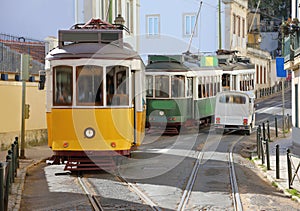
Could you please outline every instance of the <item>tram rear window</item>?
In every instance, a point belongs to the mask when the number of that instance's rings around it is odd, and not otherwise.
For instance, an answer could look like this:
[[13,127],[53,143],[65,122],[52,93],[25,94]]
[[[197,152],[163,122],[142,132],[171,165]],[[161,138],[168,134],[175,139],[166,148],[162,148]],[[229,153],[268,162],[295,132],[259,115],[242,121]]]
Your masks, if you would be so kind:
[[237,95],[222,95],[221,97],[220,95],[219,102],[222,103],[237,104],[246,104],[246,97]]

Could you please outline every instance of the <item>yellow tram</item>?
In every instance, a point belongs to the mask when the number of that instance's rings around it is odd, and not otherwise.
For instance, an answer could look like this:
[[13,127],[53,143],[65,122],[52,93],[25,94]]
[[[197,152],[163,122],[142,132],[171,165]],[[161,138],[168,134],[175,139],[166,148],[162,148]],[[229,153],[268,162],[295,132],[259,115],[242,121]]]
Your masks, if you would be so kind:
[[[145,119],[144,67],[143,62],[137,53],[128,44],[123,42],[123,27],[119,25],[114,25],[95,19],[84,25],[77,25],[69,30],[59,30],[59,46],[50,51],[46,57],[45,84],[47,88],[47,112],[48,144],[54,153],[54,163],[67,161],[66,168],[72,170],[84,170],[84,159],[89,160],[96,164],[95,160],[102,160],[106,157],[120,155],[129,156],[132,148],[140,145],[144,135]],[[86,169],[92,169],[91,165],[85,164]]]

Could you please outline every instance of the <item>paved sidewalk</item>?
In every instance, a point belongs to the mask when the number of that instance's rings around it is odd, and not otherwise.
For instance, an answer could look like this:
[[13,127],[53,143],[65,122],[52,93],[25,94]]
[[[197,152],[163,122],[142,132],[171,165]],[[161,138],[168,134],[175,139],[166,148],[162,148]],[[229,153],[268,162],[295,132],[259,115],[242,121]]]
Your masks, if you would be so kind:
[[[24,185],[27,169],[39,163],[44,161],[50,157],[51,157],[52,153],[51,149],[46,145],[48,144],[44,144],[44,145],[25,148],[24,153],[25,151],[25,159],[20,159],[19,162],[20,166],[17,170],[17,176],[12,186],[11,192],[9,196],[8,210],[13,211],[18,211],[20,210],[20,206]],[[7,151],[0,151],[0,160],[1,162],[6,161]]]
[[[280,190],[281,190],[286,194],[293,198],[299,202],[300,202],[300,198],[298,197],[293,196],[289,193],[287,192],[288,186],[288,182],[287,159],[287,149],[290,149],[293,154],[292,140],[290,136],[285,138],[280,139],[273,141],[275,142],[270,142],[269,146],[270,152],[270,166],[271,170],[267,170],[267,163],[266,158],[263,166],[261,165],[263,160],[254,159],[254,161],[257,166],[268,180],[274,184],[276,184]],[[276,147],[277,143],[279,146],[279,151],[280,157],[279,161],[280,177],[279,179],[276,179]],[[297,175],[294,180],[292,187],[293,189],[297,190],[300,195],[300,170],[299,170]],[[296,169],[298,167],[297,166],[300,161],[300,159],[296,158],[292,158],[293,162],[295,166]],[[292,171],[294,175],[295,170],[292,166]]]

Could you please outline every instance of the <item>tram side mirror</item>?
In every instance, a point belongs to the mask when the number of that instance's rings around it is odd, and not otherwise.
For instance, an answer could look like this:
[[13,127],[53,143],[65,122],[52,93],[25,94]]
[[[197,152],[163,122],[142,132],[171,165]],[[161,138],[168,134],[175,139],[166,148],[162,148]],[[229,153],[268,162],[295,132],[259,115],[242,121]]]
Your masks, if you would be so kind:
[[44,70],[40,70],[39,73],[39,78],[38,89],[40,90],[44,90],[45,83],[46,79],[46,71]]

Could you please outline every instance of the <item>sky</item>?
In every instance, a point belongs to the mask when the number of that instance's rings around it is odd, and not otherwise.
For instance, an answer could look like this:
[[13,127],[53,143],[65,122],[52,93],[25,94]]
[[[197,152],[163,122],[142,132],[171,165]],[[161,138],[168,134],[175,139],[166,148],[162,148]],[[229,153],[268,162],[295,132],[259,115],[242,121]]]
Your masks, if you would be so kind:
[[44,40],[48,36],[53,36],[57,37],[58,31],[60,29],[69,29],[75,23],[74,12],[74,0],[0,0],[0,33],[16,36],[24,37],[39,40]]

